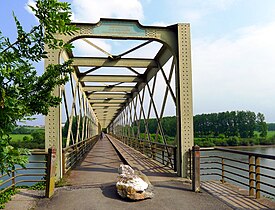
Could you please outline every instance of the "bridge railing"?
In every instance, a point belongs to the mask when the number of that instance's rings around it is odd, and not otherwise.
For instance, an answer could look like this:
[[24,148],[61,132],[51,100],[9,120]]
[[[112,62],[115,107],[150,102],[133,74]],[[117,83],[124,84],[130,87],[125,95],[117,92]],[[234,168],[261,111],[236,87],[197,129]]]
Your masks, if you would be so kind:
[[63,148],[62,153],[63,172],[63,174],[65,174],[74,166],[80,161],[84,158],[88,151],[90,151],[97,141],[99,137],[98,135],[93,137],[92,137],[85,140],[69,146],[65,148]]
[[177,146],[173,145],[166,145],[161,143],[155,142],[153,142],[146,140],[138,138],[112,135],[116,138],[121,141],[125,144],[137,150],[156,161],[174,170],[175,172],[177,169],[177,161],[176,154]]
[[0,180],[2,180],[2,182],[0,182],[0,194],[10,189],[15,189],[16,186],[22,185],[22,183],[31,183],[46,182],[47,168],[47,159],[48,153],[46,152],[40,152],[34,151],[30,153],[32,155],[28,163],[25,168],[24,168],[20,166],[15,166],[14,168],[10,169],[10,171],[11,172],[0,175]]
[[275,165],[275,156],[262,154],[251,152],[235,150],[231,149],[219,148],[203,148],[199,151],[203,154],[200,158],[200,169],[202,178],[206,176],[208,180],[218,176],[222,183],[228,182],[232,182],[238,185],[244,186],[249,192],[249,196],[253,196],[256,198],[260,198],[262,193],[269,196],[275,197],[275,167],[271,167]]

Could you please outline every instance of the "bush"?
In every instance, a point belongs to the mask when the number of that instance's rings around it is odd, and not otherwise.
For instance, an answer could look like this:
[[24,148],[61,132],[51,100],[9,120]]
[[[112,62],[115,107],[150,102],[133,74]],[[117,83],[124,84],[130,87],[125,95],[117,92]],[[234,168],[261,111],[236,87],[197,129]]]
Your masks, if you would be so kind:
[[235,136],[233,137],[229,137],[226,142],[227,142],[228,146],[238,146],[239,144],[239,138]]
[[31,141],[31,138],[28,136],[24,136],[23,139],[23,141]]
[[213,141],[214,145],[217,146],[228,146],[226,140],[218,138],[215,138]]

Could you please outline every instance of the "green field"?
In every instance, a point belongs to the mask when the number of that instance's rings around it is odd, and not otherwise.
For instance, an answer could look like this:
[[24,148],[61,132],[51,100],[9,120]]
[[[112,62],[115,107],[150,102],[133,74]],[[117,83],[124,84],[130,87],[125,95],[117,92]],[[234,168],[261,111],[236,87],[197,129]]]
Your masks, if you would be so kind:
[[[267,138],[269,138],[275,135],[275,131],[268,131],[267,136]],[[255,131],[255,134],[259,135],[258,136],[258,138],[260,133],[257,131]]]
[[24,136],[28,136],[28,137],[32,138],[30,134],[10,134],[11,138],[12,138],[12,142],[21,141],[22,141]]
[[267,138],[269,138],[275,135],[275,131],[268,131],[267,136]]

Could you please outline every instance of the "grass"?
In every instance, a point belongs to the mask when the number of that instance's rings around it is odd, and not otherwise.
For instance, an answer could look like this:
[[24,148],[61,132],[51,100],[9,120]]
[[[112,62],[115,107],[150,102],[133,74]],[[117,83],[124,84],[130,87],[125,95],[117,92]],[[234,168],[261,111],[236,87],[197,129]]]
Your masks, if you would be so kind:
[[267,136],[267,138],[269,138],[275,135],[275,131],[268,131]]
[[[268,131],[267,136],[267,138],[269,138],[275,135],[275,131]],[[260,133],[257,131],[253,132],[259,136]]]
[[22,141],[24,136],[28,136],[28,137],[32,138],[30,134],[10,134],[11,137],[13,142]]

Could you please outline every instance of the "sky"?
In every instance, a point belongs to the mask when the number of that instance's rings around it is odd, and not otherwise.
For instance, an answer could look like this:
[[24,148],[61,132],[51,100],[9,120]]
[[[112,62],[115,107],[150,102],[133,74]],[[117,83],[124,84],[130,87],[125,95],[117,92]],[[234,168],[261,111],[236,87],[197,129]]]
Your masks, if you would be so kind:
[[[119,18],[138,19],[142,25],[157,25],[166,26],[178,23],[191,23],[191,32],[193,83],[193,100],[194,114],[239,110],[246,110],[264,113],[267,122],[275,122],[275,113],[274,109],[275,101],[275,12],[275,0],[269,0],[185,0],[74,0],[70,0],[74,22],[96,22],[101,18]],[[38,23],[26,5],[31,4],[32,0],[0,0],[0,29],[5,36],[15,39],[16,30],[12,15],[13,10],[26,29]],[[108,50],[112,50],[112,46],[107,43],[102,43]],[[43,63],[37,65],[38,70],[42,71]]]

